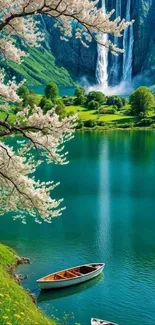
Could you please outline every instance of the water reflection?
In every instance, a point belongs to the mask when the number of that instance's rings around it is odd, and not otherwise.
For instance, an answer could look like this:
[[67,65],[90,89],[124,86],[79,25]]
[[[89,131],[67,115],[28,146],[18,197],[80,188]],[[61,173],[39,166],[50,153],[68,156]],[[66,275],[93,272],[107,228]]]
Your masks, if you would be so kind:
[[[54,220],[50,226],[46,224],[37,225],[29,218],[27,226],[22,225],[19,221],[13,222],[11,218],[6,216],[0,218],[0,240],[14,247],[19,254],[32,258],[32,264],[23,267],[19,272],[30,275],[22,284],[39,294],[38,302],[40,307],[50,316],[52,307],[57,308],[60,314],[65,311],[69,313],[74,312],[77,323],[88,324],[92,316],[104,319],[110,319],[121,325],[154,325],[155,298],[153,300],[155,289],[155,243],[154,239],[155,219],[155,132],[147,132],[120,131],[112,132],[76,134],[75,139],[66,145],[69,153],[70,164],[65,166],[43,165],[38,169],[36,175],[43,180],[61,181],[60,186],[53,192],[53,196],[57,198],[64,197],[64,203],[67,208],[61,217]],[[94,262],[105,262],[105,279],[95,283],[91,282],[75,287],[64,289],[60,292],[46,292],[40,294],[35,280],[46,274],[77,265]]]
[[67,288],[63,288],[55,290],[42,290],[39,295],[37,299],[38,303],[39,303],[51,300],[59,299],[65,297],[71,296],[79,293],[83,291],[87,290],[96,285],[104,279],[104,274],[102,273],[97,277],[84,283],[74,286],[69,287]]

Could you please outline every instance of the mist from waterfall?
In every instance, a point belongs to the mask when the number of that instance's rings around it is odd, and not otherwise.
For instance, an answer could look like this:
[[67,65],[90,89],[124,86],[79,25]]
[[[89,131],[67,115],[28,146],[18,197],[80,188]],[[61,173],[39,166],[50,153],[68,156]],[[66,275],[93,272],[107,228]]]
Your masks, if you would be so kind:
[[[98,56],[96,70],[96,75],[97,85],[90,89],[94,89],[102,91],[107,95],[111,94],[120,95],[124,95],[132,91],[134,86],[134,82],[132,79],[132,68],[134,39],[134,35],[133,24],[124,30],[123,38],[114,37],[111,41],[115,44],[120,48],[124,48],[125,52],[124,55],[120,54],[117,56],[111,54],[107,51],[105,47],[98,45]],[[131,0],[124,0],[126,1],[118,0],[114,0],[111,6],[115,6],[115,17],[122,17],[124,10],[124,5],[126,5],[125,10],[125,17],[126,21],[132,21],[132,15]],[[106,12],[106,0],[101,0],[102,9]],[[108,39],[108,35],[104,34],[102,38],[102,42],[106,42]],[[107,10],[111,10],[114,8],[112,7]]]
[[[98,57],[96,69],[96,77],[98,85],[99,88],[104,90],[104,89],[108,88],[108,50],[103,46],[98,45]],[[102,37],[101,41],[102,43],[106,43],[108,39],[107,33],[106,35],[105,33]],[[103,0],[101,1],[102,5],[102,8],[105,13],[106,9],[105,0]]]
[[[123,75],[122,80],[125,81],[130,82],[132,79],[132,70],[133,52],[134,38],[134,34],[133,25],[130,25],[124,32],[123,43],[123,47],[125,51],[125,52],[123,55]],[[127,0],[126,15],[126,21],[130,21],[131,19],[131,0]]]

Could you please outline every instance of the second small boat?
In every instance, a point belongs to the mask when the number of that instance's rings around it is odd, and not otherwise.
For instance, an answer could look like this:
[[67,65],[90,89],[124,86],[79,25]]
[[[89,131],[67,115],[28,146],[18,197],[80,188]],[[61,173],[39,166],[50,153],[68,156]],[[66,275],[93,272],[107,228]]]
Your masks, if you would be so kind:
[[38,283],[40,288],[43,289],[53,289],[65,287],[82,283],[83,282],[87,281],[94,278],[99,275],[103,271],[105,264],[103,263],[98,264],[92,263],[94,264],[88,264],[60,271],[60,272],[53,273],[46,276],[37,280],[37,284]]
[[91,325],[119,325],[117,324],[109,321],[93,318],[91,318]]

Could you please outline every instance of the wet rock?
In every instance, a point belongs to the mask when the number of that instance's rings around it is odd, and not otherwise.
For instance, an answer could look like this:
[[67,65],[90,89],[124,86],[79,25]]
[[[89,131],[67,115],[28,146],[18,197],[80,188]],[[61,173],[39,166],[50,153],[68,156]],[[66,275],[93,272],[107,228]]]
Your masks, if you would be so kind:
[[18,257],[17,260],[17,267],[19,265],[26,264],[30,264],[30,259],[26,257]]
[[22,281],[28,278],[28,276],[26,275],[19,274],[15,274],[13,275],[16,282],[20,284],[21,282]]
[[35,295],[28,289],[26,291],[27,293],[30,297],[35,305],[37,305],[37,300]]

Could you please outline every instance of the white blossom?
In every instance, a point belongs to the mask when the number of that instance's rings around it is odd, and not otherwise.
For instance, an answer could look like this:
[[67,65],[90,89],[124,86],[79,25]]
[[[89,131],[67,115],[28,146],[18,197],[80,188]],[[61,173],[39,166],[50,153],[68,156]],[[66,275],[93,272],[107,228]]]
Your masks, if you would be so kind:
[[[4,45],[4,41],[8,42],[7,37],[11,35],[12,37],[17,36],[23,39],[27,45],[34,47],[34,46],[38,46],[39,42],[43,39],[43,35],[39,30],[38,23],[33,18],[33,16],[39,14],[51,16],[56,20],[56,25],[63,34],[63,39],[67,39],[67,37],[75,36],[77,38],[81,39],[82,44],[88,46],[88,43],[94,38],[98,43],[102,44],[114,52],[121,52],[123,51],[109,41],[105,44],[102,43],[102,34],[105,33],[112,34],[117,37],[120,37],[123,30],[134,22],[126,22],[118,17],[114,20],[111,20],[114,10],[109,13],[105,13],[102,8],[97,10],[97,5],[99,1],[79,0],[11,0],[0,0],[0,31],[5,30],[5,33],[0,42],[0,47],[6,56],[19,63],[20,63],[20,57],[24,56],[24,52],[16,49],[13,57],[13,46],[15,46],[13,41],[9,41],[9,44]],[[10,47],[10,53],[8,52],[8,47]],[[74,22],[78,23],[75,27]]]
[[[43,160],[49,163],[53,162],[61,164],[67,163],[66,158],[66,153],[63,153],[64,147],[64,143],[72,138],[73,129],[76,116],[71,116],[60,121],[58,115],[55,114],[54,110],[48,111],[44,116],[41,108],[35,107],[31,115],[29,115],[30,108],[25,108],[19,115],[18,113],[19,120],[18,124],[12,126],[5,122],[0,122],[4,129],[8,131],[8,134],[12,134],[15,132],[18,134],[22,134],[28,140],[20,143],[20,149],[16,152],[0,141],[0,212],[1,214],[8,211],[14,211],[16,215],[15,218],[21,218],[25,220],[27,214],[33,216],[37,221],[39,216],[46,221],[50,222],[51,218],[60,215],[62,210],[59,206],[62,200],[56,200],[51,198],[50,193],[58,184],[54,184],[51,182],[42,183],[39,181],[35,181],[34,177],[31,177],[38,165],[40,165]],[[25,121],[27,122],[25,126]]]
[[[20,86],[24,83],[24,79],[21,83],[20,82],[17,86],[16,82],[15,78],[14,78],[6,83],[5,82],[5,74],[4,70],[1,70],[0,73],[0,96],[1,100],[5,101],[6,102],[20,102],[21,100],[17,94],[17,91]],[[8,109],[7,105],[6,108]]]
[[[13,123],[9,122],[9,104],[19,102],[20,98],[17,94],[18,89],[24,81],[21,83],[17,84],[15,78],[7,82],[4,71],[0,71],[0,99],[7,118],[0,120],[0,137],[16,135],[22,135],[26,141],[18,141],[18,150],[11,148],[2,141],[0,143],[0,214],[11,211],[15,212],[15,219],[21,218],[23,224],[25,224],[27,215],[34,217],[36,222],[40,224],[42,220],[50,223],[52,218],[61,214],[63,208],[59,207],[62,200],[56,200],[51,197],[51,191],[59,184],[54,184],[50,181],[45,183],[34,179],[34,173],[37,167],[44,161],[47,163],[55,162],[61,164],[67,163],[66,154],[64,151],[64,146],[65,142],[71,139],[74,131],[76,116],[66,117],[60,121],[53,108],[44,115],[40,107],[35,106],[32,112],[28,106],[17,114],[17,120]],[[134,22],[126,22],[118,17],[114,21],[111,19],[114,11],[106,13],[101,9],[97,9],[98,0],[93,1],[87,0],[0,0],[0,53],[6,59],[12,60],[19,64],[27,54],[18,47],[18,38],[22,40],[22,44],[26,47],[30,46],[34,47],[38,46],[43,39],[43,35],[39,30],[39,25],[33,17],[40,14],[53,17],[56,21],[55,25],[59,28],[62,34],[62,38],[65,40],[72,36],[81,40],[82,44],[86,46],[93,40],[105,46],[113,52],[118,53],[123,51],[109,41],[102,44],[102,34],[105,33],[111,34],[117,37],[121,37],[123,30]]]

